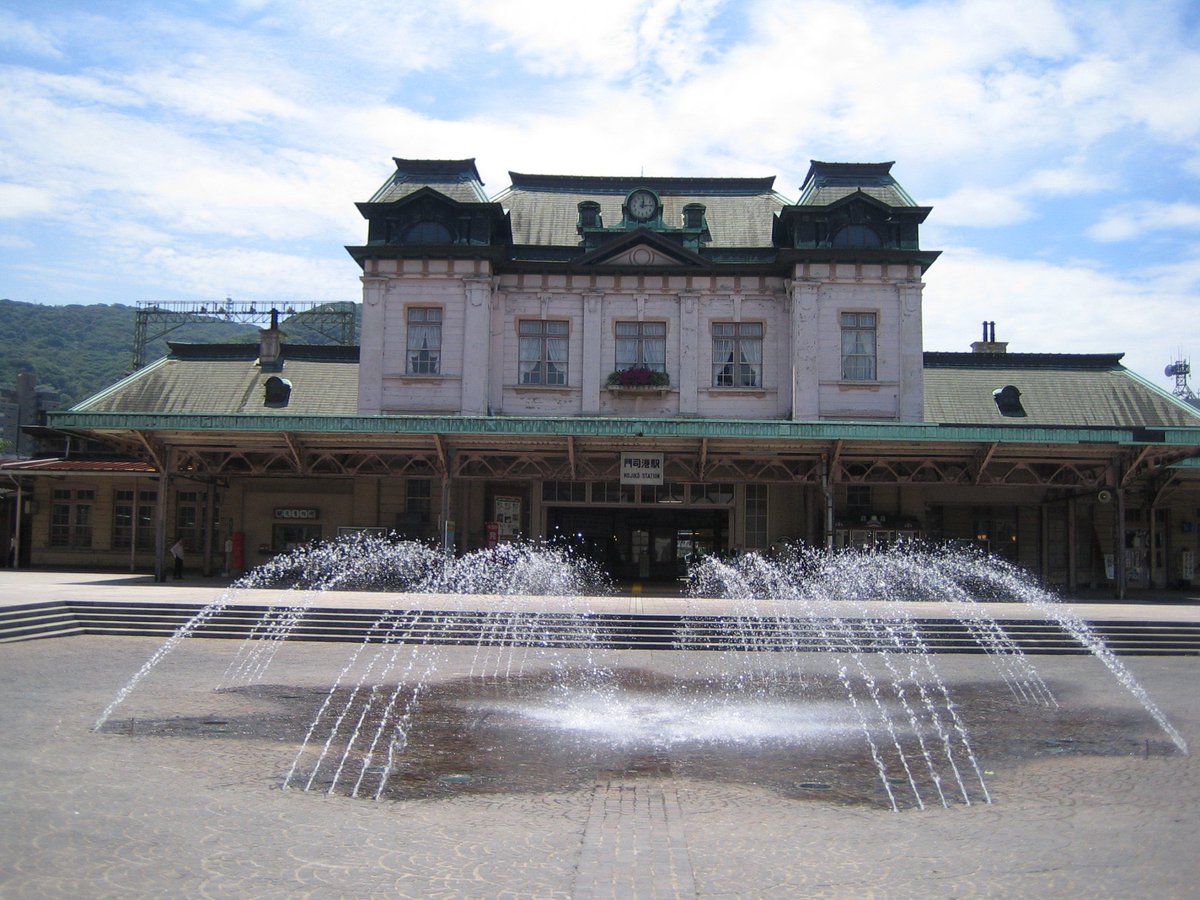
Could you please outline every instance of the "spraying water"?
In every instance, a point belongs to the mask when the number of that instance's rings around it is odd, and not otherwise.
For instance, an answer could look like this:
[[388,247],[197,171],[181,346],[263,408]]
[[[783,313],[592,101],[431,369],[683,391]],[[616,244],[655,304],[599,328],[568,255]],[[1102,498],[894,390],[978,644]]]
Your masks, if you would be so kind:
[[[989,611],[987,602],[1006,602],[1053,622],[1108,669],[1122,688],[1135,698],[1182,753],[1187,743],[1122,663],[1087,625],[1016,567],[971,552],[912,546],[887,552],[825,552],[792,546],[773,559],[752,553],[731,562],[709,557],[689,570],[691,608],[705,613],[677,617],[674,644],[677,654],[679,676],[649,692],[631,688],[608,652],[618,626],[592,613],[587,599],[609,591],[607,578],[594,563],[559,548],[515,543],[455,558],[413,542],[356,534],[333,543],[302,548],[255,570],[177,631],[124,686],[93,727],[99,729],[152,669],[246,590],[285,589],[289,602],[269,607],[241,644],[221,681],[224,687],[260,682],[279,649],[320,598],[332,591],[427,594],[458,598],[457,612],[403,607],[403,598],[380,599],[381,612],[330,686],[284,778],[284,788],[346,790],[353,796],[381,797],[411,742],[413,730],[448,643],[475,643],[469,677],[489,686],[521,682],[531,660],[555,673],[548,692],[482,701],[476,706],[519,716],[531,727],[592,736],[609,744],[647,746],[658,752],[713,742],[781,745],[858,734],[891,808],[992,801],[966,725],[912,611],[916,602],[937,602],[938,615],[960,623],[1016,702],[1053,709],[1059,703],[1030,660]],[[840,685],[841,703],[804,698],[814,660],[825,663],[828,683]],[[477,610],[464,613],[461,606],[469,596],[481,596]]]

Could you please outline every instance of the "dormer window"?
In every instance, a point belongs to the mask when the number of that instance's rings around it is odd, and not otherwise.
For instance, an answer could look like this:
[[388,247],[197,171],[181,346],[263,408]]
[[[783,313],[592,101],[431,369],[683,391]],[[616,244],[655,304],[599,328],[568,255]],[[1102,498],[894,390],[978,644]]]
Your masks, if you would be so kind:
[[266,379],[264,386],[264,406],[279,408],[288,406],[293,385],[290,380],[273,375]]
[[450,244],[454,242],[450,229],[441,223],[433,221],[420,221],[406,228],[402,237],[402,243],[412,245],[419,245]]
[[992,392],[993,399],[1001,415],[1007,417],[1025,417],[1026,413],[1022,404],[1020,391],[1015,385],[1006,385]]
[[703,230],[705,227],[705,216],[706,208],[704,204],[693,203],[685,206],[682,213],[683,221],[683,228],[690,230]]
[[598,228],[603,227],[600,204],[593,201],[585,201],[578,204],[579,216],[578,226],[580,229],[589,228]]
[[835,234],[831,244],[833,248],[855,249],[870,248],[878,248],[882,246],[882,242],[878,234],[871,227],[861,224],[852,224],[844,227]]

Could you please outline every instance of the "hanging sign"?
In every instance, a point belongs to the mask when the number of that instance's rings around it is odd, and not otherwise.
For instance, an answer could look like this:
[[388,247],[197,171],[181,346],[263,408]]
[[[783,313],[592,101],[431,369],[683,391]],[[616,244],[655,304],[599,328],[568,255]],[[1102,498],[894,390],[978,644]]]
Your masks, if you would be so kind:
[[639,484],[660,485],[664,484],[663,475],[663,453],[621,452],[620,484]]

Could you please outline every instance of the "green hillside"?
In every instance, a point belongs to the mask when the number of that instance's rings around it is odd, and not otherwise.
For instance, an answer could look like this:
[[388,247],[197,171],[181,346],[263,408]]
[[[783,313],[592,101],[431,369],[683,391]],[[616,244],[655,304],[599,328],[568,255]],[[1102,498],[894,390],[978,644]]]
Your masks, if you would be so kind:
[[[0,299],[0,387],[13,388],[19,372],[36,371],[39,384],[54,387],[62,396],[62,407],[69,407],[127,375],[132,367],[136,307],[114,304],[54,306]],[[214,319],[210,322],[185,324],[148,343],[145,358],[148,363],[167,354],[167,341],[200,343],[255,342],[258,338],[258,327]],[[331,342],[305,331],[301,340],[310,343]]]

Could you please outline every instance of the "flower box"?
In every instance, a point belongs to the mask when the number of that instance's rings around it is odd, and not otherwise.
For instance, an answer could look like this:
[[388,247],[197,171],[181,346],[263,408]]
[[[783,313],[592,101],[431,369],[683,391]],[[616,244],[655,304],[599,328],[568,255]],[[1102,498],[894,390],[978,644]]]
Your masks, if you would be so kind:
[[637,388],[644,388],[661,391],[670,387],[670,379],[667,373],[639,366],[615,371],[609,375],[606,381],[607,387],[624,389]]

